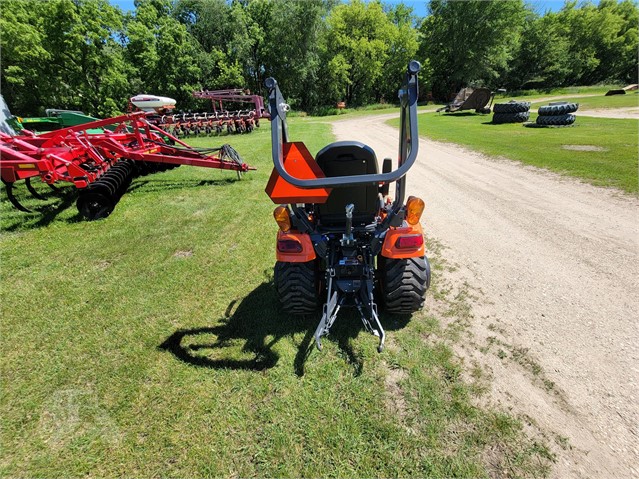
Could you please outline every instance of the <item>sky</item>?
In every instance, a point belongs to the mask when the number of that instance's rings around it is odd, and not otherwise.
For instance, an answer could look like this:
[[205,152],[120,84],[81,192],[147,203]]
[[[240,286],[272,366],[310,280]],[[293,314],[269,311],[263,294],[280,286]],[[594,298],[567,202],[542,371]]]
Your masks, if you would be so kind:
[[[565,0],[528,0],[535,8],[538,13],[543,14],[548,10],[557,11],[563,6]],[[427,11],[426,7],[429,0],[383,0],[384,3],[392,4],[403,3],[409,6],[413,7],[415,14],[420,17],[426,16]],[[109,0],[111,4],[119,6],[123,11],[134,10],[134,0]],[[596,0],[594,3],[598,3]]]

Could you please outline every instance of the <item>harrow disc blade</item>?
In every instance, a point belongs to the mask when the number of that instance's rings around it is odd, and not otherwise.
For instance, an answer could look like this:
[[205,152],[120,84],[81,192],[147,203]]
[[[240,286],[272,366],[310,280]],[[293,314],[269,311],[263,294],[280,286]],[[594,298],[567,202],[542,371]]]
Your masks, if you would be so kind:
[[81,192],[77,202],[77,207],[80,214],[89,220],[95,220],[108,217],[115,207],[115,202],[112,196],[105,194],[104,190],[90,188]]

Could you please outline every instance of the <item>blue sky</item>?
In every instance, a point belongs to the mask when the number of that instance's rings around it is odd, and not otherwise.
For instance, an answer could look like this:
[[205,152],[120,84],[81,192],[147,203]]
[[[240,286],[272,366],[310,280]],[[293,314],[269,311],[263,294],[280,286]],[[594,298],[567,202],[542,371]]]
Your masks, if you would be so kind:
[[[534,6],[538,13],[543,14],[546,10],[557,11],[564,5],[564,0],[528,0]],[[382,0],[386,3],[394,4],[402,2],[407,5],[413,7],[415,14],[422,17],[426,15],[426,6],[429,0]],[[111,4],[119,6],[122,10],[134,10],[134,0],[109,0]],[[595,3],[599,3],[596,0]]]

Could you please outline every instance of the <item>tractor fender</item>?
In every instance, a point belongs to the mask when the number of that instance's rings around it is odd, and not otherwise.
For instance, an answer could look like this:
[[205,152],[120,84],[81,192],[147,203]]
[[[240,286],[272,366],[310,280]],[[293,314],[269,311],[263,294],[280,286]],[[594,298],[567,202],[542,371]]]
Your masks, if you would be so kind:
[[[279,230],[277,234],[276,249],[276,257],[277,261],[298,263],[311,261],[315,259],[316,255],[310,236],[307,234],[294,231],[290,231],[285,233]],[[291,242],[296,242],[297,244]]]
[[[423,230],[421,224],[417,223],[416,225],[411,225],[394,228],[390,228],[386,233],[382,247],[381,256],[392,259],[403,259],[407,258],[420,257],[425,255],[425,249],[423,237]],[[400,238],[405,237],[411,238],[420,235],[422,239],[419,245],[411,247],[399,247],[398,242]]]

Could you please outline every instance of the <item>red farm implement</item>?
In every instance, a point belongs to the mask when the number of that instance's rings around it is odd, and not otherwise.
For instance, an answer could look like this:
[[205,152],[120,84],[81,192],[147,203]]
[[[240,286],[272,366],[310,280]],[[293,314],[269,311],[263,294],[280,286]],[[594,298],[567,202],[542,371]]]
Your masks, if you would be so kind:
[[182,138],[191,136],[212,135],[220,135],[225,132],[229,134],[238,134],[251,133],[256,126],[259,126],[259,120],[255,115],[254,110],[239,110],[232,112],[227,111],[223,113],[218,112],[210,113],[187,113],[156,115],[152,115],[147,119],[151,123],[170,133],[177,138]]
[[8,198],[15,207],[23,211],[30,211],[21,205],[13,193],[14,183],[24,179],[27,189],[36,197],[40,196],[30,182],[32,178],[38,177],[54,189],[58,183],[72,183],[79,191],[77,206],[80,213],[90,221],[108,216],[135,177],[187,165],[236,171],[238,175],[254,168],[248,166],[228,144],[219,148],[199,149],[193,148],[151,123],[147,118],[149,113],[138,112],[96,121],[37,135],[24,129],[19,136],[0,131],[0,176],[5,185]]
[[192,92],[195,98],[210,100],[213,112],[207,113],[202,113],[166,115],[154,119],[161,127],[179,137],[212,133],[220,135],[225,132],[229,134],[235,133],[240,134],[252,132],[255,127],[259,127],[259,118],[269,118],[269,112],[265,109],[263,98],[259,95],[252,95],[241,89],[231,89],[229,90],[217,90],[213,91],[205,90]]
[[252,108],[241,108],[249,113],[252,112],[255,119],[270,117],[268,112],[265,108],[263,98],[259,95],[252,95],[240,89],[231,89],[229,90],[217,90],[213,91],[205,90],[193,92],[193,97],[201,99],[207,99],[211,101],[214,113],[222,114],[229,113],[227,106],[229,103],[236,104],[243,104],[252,105]]

